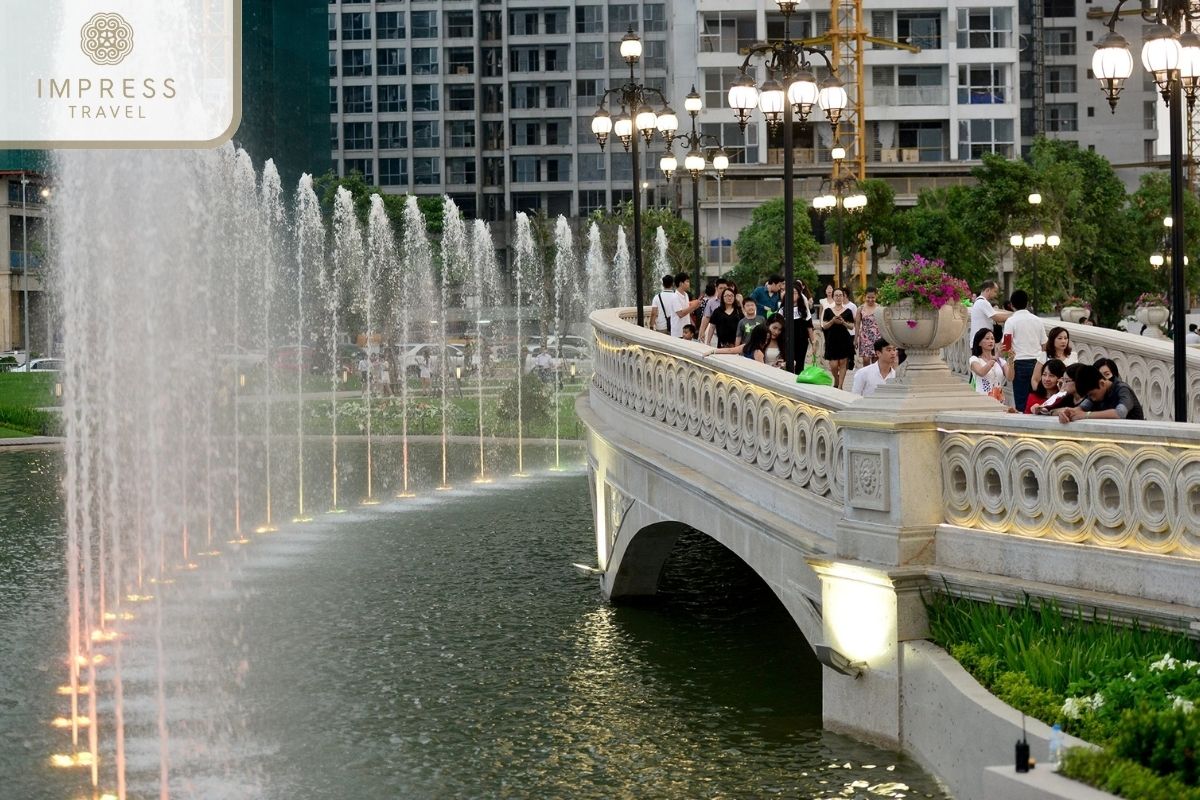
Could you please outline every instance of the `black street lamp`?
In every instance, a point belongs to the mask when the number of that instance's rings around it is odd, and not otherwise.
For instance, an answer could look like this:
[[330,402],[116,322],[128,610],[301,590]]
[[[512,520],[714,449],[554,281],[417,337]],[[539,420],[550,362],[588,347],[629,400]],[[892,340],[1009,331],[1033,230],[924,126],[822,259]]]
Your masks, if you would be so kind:
[[[705,169],[710,158],[719,180],[729,165],[729,159],[717,137],[697,132],[696,125],[697,116],[703,107],[702,100],[694,85],[685,99],[684,107],[691,118],[691,132],[676,135],[675,140],[682,143],[687,152],[684,161],[684,168],[690,174],[692,182],[693,251],[694,271],[693,284],[698,297],[702,289],[701,276],[699,230],[699,209],[698,198],[699,180]],[[678,167],[678,161],[669,148],[660,160],[660,168],[669,182]],[[712,148],[705,150],[704,145],[705,140],[711,140]]]
[[[610,133],[615,134],[631,154],[632,164],[632,195],[635,265],[636,318],[639,327],[644,327],[644,279],[641,220],[639,148],[638,133],[643,136],[648,147],[656,130],[661,134],[669,149],[678,126],[678,119],[660,90],[636,82],[635,67],[642,55],[642,42],[631,26],[620,43],[620,54],[629,66],[629,80],[620,86],[603,92],[598,110],[592,116],[591,128],[603,151]],[[604,105],[610,96],[614,96],[614,104],[620,108],[615,121]],[[652,95],[657,97],[661,109],[656,113],[650,106],[649,100]]]
[[831,150],[831,156],[835,163],[834,173],[837,177],[823,181],[822,188],[828,187],[829,191],[814,198],[812,202],[812,207],[820,213],[836,209],[837,219],[837,257],[835,267],[835,285],[841,288],[843,284],[843,261],[846,249],[844,233],[845,229],[845,214],[857,212],[867,206],[867,197],[862,191],[857,178],[852,174],[841,175],[840,163],[846,156],[846,150],[838,145]]
[[[1186,96],[1189,111],[1194,104],[1200,84],[1200,36],[1191,30],[1194,22],[1200,21],[1200,9],[1194,8],[1190,0],[1142,0],[1141,18],[1147,23],[1141,55],[1143,66],[1151,73],[1170,112],[1169,131],[1171,202],[1171,249],[1176,256],[1172,264],[1172,317],[1179,321],[1173,334],[1175,421],[1187,422],[1188,402],[1186,372],[1186,346],[1182,321],[1186,318],[1184,248],[1183,101]],[[1107,24],[1110,32],[1097,43],[1092,63],[1093,73],[1099,79],[1114,113],[1124,81],[1132,75],[1133,65],[1129,42],[1115,30],[1122,8],[1129,0],[1119,0]]]
[[[786,285],[781,309],[789,320],[794,317],[794,302],[791,288],[794,284],[794,174],[793,119],[806,122],[814,106],[820,105],[831,124],[836,125],[848,103],[847,93],[825,52],[791,39],[790,21],[799,0],[774,0],[784,16],[784,40],[752,44],[740,69],[741,77],[729,88],[728,99],[743,132],[756,105],[763,113],[771,132],[783,124],[784,236],[784,268]],[[808,59],[809,54],[821,56],[831,74],[818,84]],[[764,62],[768,78],[759,88],[750,73],[752,61],[757,58]],[[785,368],[795,372],[794,337],[786,337]]]

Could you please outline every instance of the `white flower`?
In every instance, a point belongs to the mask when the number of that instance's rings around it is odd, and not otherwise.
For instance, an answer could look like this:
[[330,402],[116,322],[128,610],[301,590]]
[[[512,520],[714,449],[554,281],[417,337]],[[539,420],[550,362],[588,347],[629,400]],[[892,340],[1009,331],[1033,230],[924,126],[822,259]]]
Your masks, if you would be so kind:
[[1075,698],[1067,698],[1062,707],[1062,711],[1063,715],[1071,719],[1078,719],[1084,711],[1091,712],[1101,708],[1104,704],[1104,698],[1102,694],[1098,692],[1092,695]]
[[1129,672],[1124,676],[1127,681],[1136,683],[1137,679],[1133,672]]
[[1149,668],[1153,671],[1174,670],[1180,662],[1177,659],[1173,658],[1169,652],[1158,661],[1151,663]]
[[1195,661],[1191,660],[1183,661],[1182,667],[1185,669],[1192,669],[1200,666],[1200,662]]
[[1168,693],[1167,697],[1172,701],[1172,707],[1177,710],[1181,710],[1185,713],[1192,713],[1195,709],[1195,705],[1194,701]]

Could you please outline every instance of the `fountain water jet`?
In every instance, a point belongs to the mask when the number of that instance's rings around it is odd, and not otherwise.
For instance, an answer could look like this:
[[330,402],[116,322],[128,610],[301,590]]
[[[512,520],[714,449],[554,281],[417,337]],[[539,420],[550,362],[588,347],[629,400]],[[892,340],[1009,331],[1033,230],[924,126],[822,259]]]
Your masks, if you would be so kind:
[[273,371],[271,356],[272,331],[271,327],[274,291],[275,266],[280,260],[281,246],[280,235],[284,221],[281,179],[273,161],[269,159],[264,165],[261,186],[260,203],[264,232],[262,257],[260,261],[263,316],[262,341],[267,353],[267,362],[265,366],[265,398],[263,403],[265,414],[264,439],[265,523],[256,529],[259,534],[276,531],[272,518],[272,505]]
[[636,302],[634,295],[634,282],[633,267],[626,235],[624,228],[619,226],[617,230],[615,250],[613,260],[613,270],[611,280],[616,304],[624,306],[633,306]]
[[304,411],[303,394],[306,369],[305,350],[305,279],[315,272],[320,275],[324,270],[325,252],[325,230],[318,200],[314,191],[311,175],[306,173],[301,176],[296,196],[296,288],[297,292],[296,349],[297,457],[298,513],[295,522],[306,522],[313,519],[305,514],[304,475]]
[[563,338],[566,333],[566,323],[571,317],[578,295],[578,268],[573,246],[573,232],[564,215],[557,218],[555,234],[555,255],[553,271],[554,310],[553,319],[556,355],[554,359],[554,378],[552,387],[554,415],[555,471],[561,471],[560,439],[563,350]]
[[[471,256],[466,227],[458,208],[454,201],[447,196],[443,198],[444,206],[439,308],[441,392],[441,433],[442,483],[438,488],[442,490],[450,488],[448,484],[448,418],[449,398],[448,394],[449,364],[448,334],[451,286],[467,273]],[[456,368],[456,383],[461,380],[461,372]]]
[[[403,216],[403,269],[396,274],[397,298],[401,289],[405,292],[405,302],[394,302],[399,316],[398,327],[401,331],[402,344],[407,345],[411,322],[407,309],[429,309],[434,305],[437,296],[433,288],[433,258],[426,231],[426,221],[415,196],[409,195],[406,201]],[[402,496],[410,496],[409,483],[408,416],[407,372],[410,365],[406,363],[400,367],[405,373],[402,422],[403,456],[404,474]]]
[[488,224],[482,220],[475,220],[471,245],[471,259],[473,267],[472,285],[476,315],[476,342],[475,353],[478,360],[476,368],[479,444],[479,474],[475,483],[489,483],[485,466],[483,384],[486,348],[483,331],[485,320],[485,309],[497,303],[499,292],[499,271],[494,244]]
[[338,445],[339,441],[337,392],[339,383],[338,347],[337,343],[343,281],[347,275],[358,276],[362,274],[364,255],[362,233],[355,213],[352,195],[343,187],[339,187],[335,195],[333,216],[334,256],[328,268],[319,271],[325,303],[327,326],[326,334],[331,365],[331,511],[340,511],[338,503]]
[[523,385],[525,354],[525,347],[522,334],[523,314],[533,298],[541,299],[544,295],[542,284],[542,263],[533,238],[529,217],[523,212],[517,212],[516,217],[517,229],[514,268],[516,315],[517,419],[518,441],[518,469],[513,477],[528,477],[524,470]]

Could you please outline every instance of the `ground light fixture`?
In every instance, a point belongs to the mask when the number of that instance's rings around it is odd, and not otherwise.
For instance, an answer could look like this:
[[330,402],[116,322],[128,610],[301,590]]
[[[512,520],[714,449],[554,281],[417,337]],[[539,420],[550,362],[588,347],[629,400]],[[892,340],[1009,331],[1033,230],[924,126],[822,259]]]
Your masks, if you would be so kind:
[[[1200,10],[1189,0],[1142,0],[1138,13],[1143,24],[1141,65],[1153,78],[1170,112],[1169,131],[1171,215],[1176,224],[1171,228],[1170,248],[1173,253],[1184,253],[1183,105],[1185,101],[1189,110],[1193,109],[1200,86],[1200,37],[1191,29],[1200,19]],[[1106,23],[1109,33],[1096,43],[1092,61],[1092,69],[1114,114],[1125,81],[1132,76],[1134,68],[1130,42],[1116,30],[1128,0],[1118,0]],[[1186,343],[1181,331],[1172,330],[1175,421],[1186,422],[1188,417]],[[1175,258],[1172,263],[1170,286],[1172,318],[1181,327],[1186,318],[1187,302],[1183,258]]]
[[[794,166],[793,121],[808,122],[815,107],[820,107],[829,123],[836,126],[848,104],[848,96],[826,52],[791,38],[791,19],[797,7],[797,0],[775,0],[784,18],[783,38],[751,45],[741,66],[739,76],[728,89],[728,104],[743,132],[756,106],[762,112],[772,133],[782,127],[784,207],[784,272],[787,289],[781,311],[789,319],[795,314],[792,287],[794,282]],[[785,341],[784,365],[790,372],[796,369],[793,336]],[[819,83],[809,56],[817,56],[823,61],[827,76]],[[755,63],[764,64],[767,80],[759,87],[751,73]]]

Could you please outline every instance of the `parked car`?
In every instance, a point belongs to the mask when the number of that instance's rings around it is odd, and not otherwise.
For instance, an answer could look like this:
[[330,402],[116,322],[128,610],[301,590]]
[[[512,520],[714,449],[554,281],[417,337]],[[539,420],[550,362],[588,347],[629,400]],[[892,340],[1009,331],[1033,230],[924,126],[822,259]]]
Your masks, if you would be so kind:
[[[439,369],[439,360],[441,356],[441,345],[437,343],[411,343],[400,345],[396,348],[395,362],[398,368],[410,377],[417,377],[426,354],[428,354],[431,367],[435,371]],[[467,368],[462,346],[447,344],[446,348],[448,359],[448,369],[452,372],[458,367]]]
[[52,358],[35,358],[28,362],[12,369],[11,372],[61,372],[65,365],[64,359]]
[[525,350],[528,355],[536,355],[542,348],[544,342],[546,347],[555,358],[560,356],[566,360],[582,360],[590,357],[590,342],[582,336],[566,335],[560,337],[551,335],[547,337],[533,336],[527,339]]
[[277,370],[289,370],[293,371],[302,370],[309,372],[319,369],[318,352],[313,346],[298,346],[292,345],[275,348],[271,351],[271,366]]

